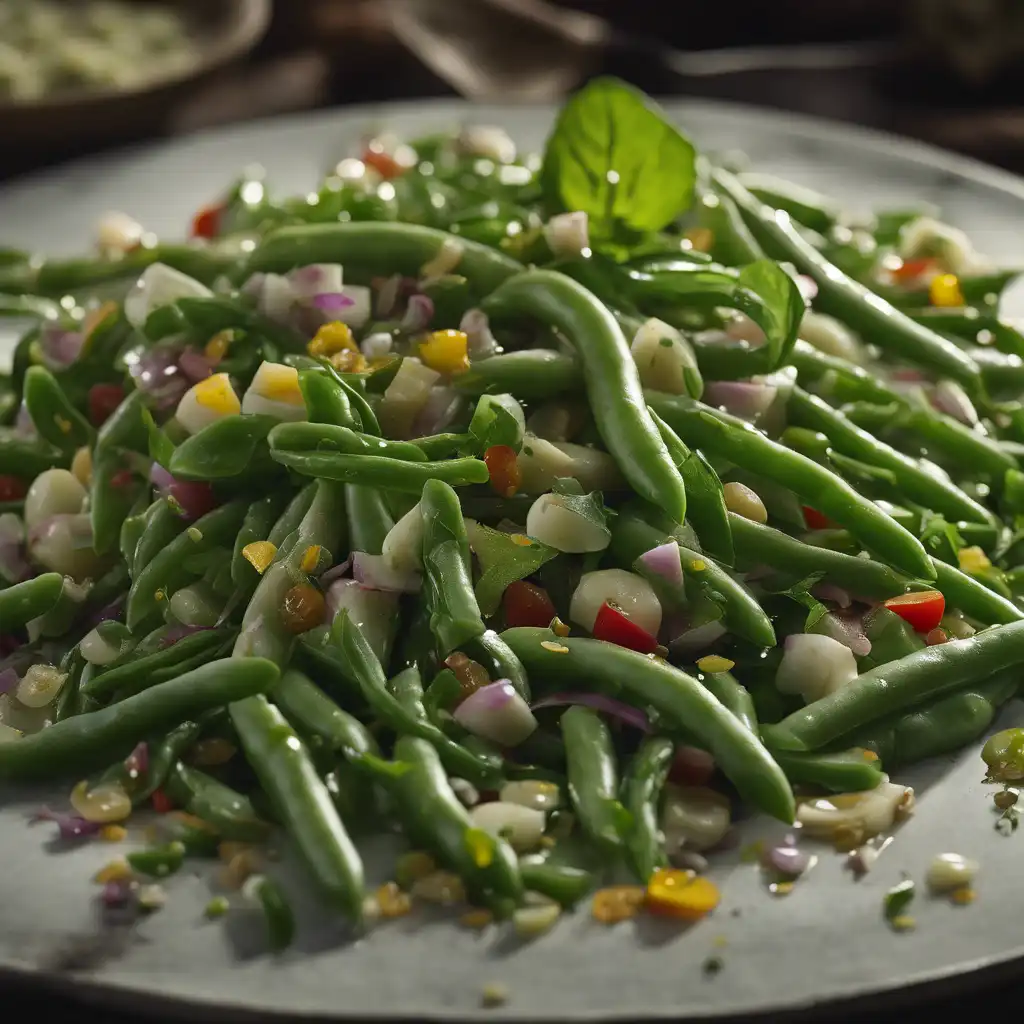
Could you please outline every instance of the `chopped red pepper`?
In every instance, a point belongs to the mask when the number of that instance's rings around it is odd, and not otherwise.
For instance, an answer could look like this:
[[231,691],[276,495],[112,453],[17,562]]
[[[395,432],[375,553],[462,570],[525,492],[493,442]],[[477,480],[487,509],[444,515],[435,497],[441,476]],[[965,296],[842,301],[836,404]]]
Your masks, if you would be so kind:
[[697,787],[705,786],[714,774],[715,764],[713,756],[701,748],[685,745],[681,745],[676,748],[668,779],[677,785]]
[[937,627],[945,611],[945,602],[943,594],[935,589],[904,594],[884,601],[885,606],[905,620],[919,633],[928,633]]
[[219,235],[224,208],[223,204],[218,203],[208,205],[199,209],[193,219],[191,229],[191,237],[195,238],[212,239]]
[[0,502],[18,501],[24,498],[27,493],[27,484],[21,478],[11,475],[0,475]]
[[556,610],[546,590],[527,581],[519,580],[510,584],[503,593],[502,603],[506,624],[510,627],[527,626],[546,627],[556,615]]
[[810,529],[814,530],[830,528],[833,524],[831,520],[823,514],[810,506],[802,506],[802,510],[806,526]]
[[948,642],[949,637],[945,630],[940,627],[935,627],[926,634],[925,641],[928,646],[933,646],[942,644]]
[[612,643],[644,654],[653,653],[658,647],[658,639],[632,621],[619,610],[607,602],[604,602],[598,612],[592,635],[597,639]]
[[111,486],[117,488],[127,487],[133,483],[134,476],[130,470],[123,469],[116,472],[111,476],[110,481]]
[[898,269],[892,270],[892,277],[902,285],[910,284],[936,267],[936,261],[931,258],[921,258],[904,261]]
[[393,157],[379,148],[375,148],[371,145],[366,148],[361,157],[363,163],[372,168],[383,178],[387,180],[400,176],[407,169]]
[[152,794],[151,801],[154,809],[157,813],[164,814],[174,810],[174,804],[164,791],[158,788]]
[[120,385],[111,383],[97,383],[90,388],[87,397],[87,403],[90,422],[97,427],[101,426],[118,407],[124,399],[124,390]]
[[497,445],[488,447],[484,454],[484,461],[490,475],[490,485],[496,492],[504,497],[511,497],[517,492],[521,482],[521,472],[519,467],[515,450],[508,445]]

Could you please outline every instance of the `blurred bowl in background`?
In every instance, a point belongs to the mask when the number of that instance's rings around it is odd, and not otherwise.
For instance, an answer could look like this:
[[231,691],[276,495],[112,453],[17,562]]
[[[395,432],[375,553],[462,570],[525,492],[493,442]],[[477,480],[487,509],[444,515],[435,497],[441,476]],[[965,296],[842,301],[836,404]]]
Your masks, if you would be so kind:
[[0,99],[0,134],[6,151],[22,146],[41,152],[68,152],[85,144],[90,148],[160,132],[178,103],[186,100],[208,80],[255,48],[267,30],[272,14],[272,0],[161,0],[159,6],[172,7],[181,12],[195,51],[194,58],[183,65],[164,69],[128,86],[69,89],[25,101]]

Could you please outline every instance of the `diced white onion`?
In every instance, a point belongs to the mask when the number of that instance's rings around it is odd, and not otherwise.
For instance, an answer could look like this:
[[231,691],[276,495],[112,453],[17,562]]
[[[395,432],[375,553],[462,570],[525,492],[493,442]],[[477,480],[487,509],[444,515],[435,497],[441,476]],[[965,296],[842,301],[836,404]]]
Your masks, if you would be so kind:
[[459,144],[461,149],[468,154],[492,160],[497,163],[512,163],[516,156],[516,145],[505,129],[497,126],[479,125],[471,125],[463,128],[459,136]]
[[400,438],[413,436],[412,429],[414,421],[428,400],[433,385],[440,379],[441,375],[415,358],[406,358],[385,391],[377,412],[383,430],[388,436]]
[[475,827],[495,837],[506,838],[516,852],[530,852],[538,847],[543,836],[545,825],[545,815],[543,811],[507,802],[494,801],[479,804],[469,810],[469,815]]
[[30,542],[29,553],[31,560],[46,568],[77,580],[81,580],[94,575],[101,562],[91,546],[91,524],[88,514],[67,515],[63,514],[52,517],[41,525]]
[[502,679],[479,688],[457,706],[453,716],[466,730],[504,747],[513,747],[522,742],[537,728],[537,722],[529,706],[517,692],[508,680]]
[[808,703],[828,695],[846,685],[858,676],[856,658],[849,648],[831,637],[819,634],[807,633],[792,635],[786,638],[783,656],[778,668],[775,681],[777,689],[782,693],[799,695]]
[[609,533],[577,513],[565,507],[560,496],[552,492],[540,496],[532,505],[527,515],[526,532],[530,537],[559,551],[570,553],[584,553],[604,550],[610,542]]
[[127,320],[135,327],[142,327],[151,312],[156,309],[187,297],[203,298],[213,296],[212,291],[202,283],[175,269],[158,262],[146,268],[133,288],[124,300],[124,313]]
[[391,352],[394,342],[393,336],[387,332],[378,332],[370,335],[361,342],[360,347],[362,353],[366,359],[371,361],[386,356]]
[[654,590],[646,579],[634,573],[616,568],[609,568],[583,574],[572,596],[569,613],[570,621],[593,633],[595,621],[601,607],[606,602],[612,604],[621,614],[653,636],[657,636],[661,625],[662,608]]
[[351,579],[341,579],[332,583],[326,595],[327,603],[333,617],[345,610],[353,624],[359,628],[381,663],[386,662],[397,623],[400,595],[395,592],[370,589]]
[[557,479],[570,477],[579,481],[585,491],[599,490],[608,491],[620,489],[623,485],[623,479],[613,458],[605,451],[563,441],[549,441],[528,433],[525,437],[523,447],[516,460],[521,474],[520,489],[523,493],[540,494],[551,489]]
[[855,794],[845,793],[836,796],[814,797],[798,802],[796,820],[801,824],[803,833],[807,837],[833,840],[841,839],[850,845],[860,845],[863,841],[890,829],[895,821],[911,812],[914,800],[913,788],[892,784],[885,776],[875,789]]
[[357,285],[346,285],[340,290],[340,294],[351,300],[351,304],[346,306],[340,310],[330,314],[330,320],[339,321],[357,330],[365,326],[370,320],[372,313],[372,293],[370,288]]
[[864,361],[864,355],[861,343],[855,335],[839,321],[829,316],[808,309],[804,314],[799,333],[800,338],[821,352],[844,359],[859,365]]
[[544,236],[553,254],[560,258],[570,258],[582,256],[589,251],[588,215],[583,211],[575,211],[555,215],[544,226]]
[[424,533],[420,505],[418,501],[389,531],[382,544],[382,555],[386,564],[394,571],[404,573],[422,571],[422,550]]
[[[93,628],[80,642],[80,652],[83,658],[90,664],[100,666],[109,665],[119,657],[122,649],[120,644],[115,646],[107,641],[98,629]],[[173,606],[173,596],[171,602]]]
[[691,394],[687,379],[694,380],[693,373],[696,369],[696,359],[690,346],[677,329],[657,318],[649,318],[637,330],[630,347],[643,386],[674,394]]

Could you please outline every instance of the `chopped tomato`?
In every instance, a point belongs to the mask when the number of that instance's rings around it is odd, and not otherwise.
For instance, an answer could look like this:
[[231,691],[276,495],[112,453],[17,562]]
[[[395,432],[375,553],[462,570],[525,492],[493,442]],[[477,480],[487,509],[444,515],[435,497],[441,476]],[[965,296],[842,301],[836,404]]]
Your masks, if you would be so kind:
[[936,267],[936,261],[931,258],[921,258],[904,261],[898,269],[891,272],[894,279],[899,283],[904,285],[912,283]]
[[808,506],[802,506],[802,510],[806,526],[810,529],[814,530],[830,528],[833,524],[825,515],[813,508]]
[[884,601],[885,606],[905,620],[919,633],[928,633],[937,627],[945,611],[945,602],[943,594],[935,589],[904,594]]
[[645,654],[653,653],[659,647],[657,638],[633,622],[620,611],[607,602],[604,602],[598,612],[592,635],[597,639],[612,643]]
[[714,774],[715,768],[714,758],[705,750],[693,746],[681,745],[676,748],[668,779],[678,785],[696,787],[705,786]]
[[936,627],[928,632],[925,638],[926,644],[929,646],[939,645],[948,642],[949,637],[945,630],[940,627]]
[[87,402],[90,422],[97,427],[101,426],[117,408],[124,399],[124,390],[119,384],[99,383],[93,385],[88,391]]
[[219,203],[205,206],[199,209],[193,219],[191,229],[191,237],[195,238],[212,239],[217,237],[220,233],[221,221],[224,211],[224,205]]
[[490,475],[490,484],[495,491],[504,497],[512,497],[517,491],[521,482],[521,474],[514,449],[506,445],[496,445],[488,448],[484,454],[484,461]]
[[363,163],[372,168],[386,180],[400,176],[407,169],[392,156],[381,149],[368,146],[363,153],[361,158]]
[[21,478],[11,475],[0,475],[0,502],[5,502],[18,501],[24,498],[27,493],[27,485]]
[[164,791],[158,788],[152,794],[151,800],[154,810],[162,814],[167,813],[174,809],[174,804]]
[[556,610],[546,590],[527,581],[519,580],[510,584],[503,593],[502,604],[506,623],[509,627],[526,626],[546,627],[556,617]]

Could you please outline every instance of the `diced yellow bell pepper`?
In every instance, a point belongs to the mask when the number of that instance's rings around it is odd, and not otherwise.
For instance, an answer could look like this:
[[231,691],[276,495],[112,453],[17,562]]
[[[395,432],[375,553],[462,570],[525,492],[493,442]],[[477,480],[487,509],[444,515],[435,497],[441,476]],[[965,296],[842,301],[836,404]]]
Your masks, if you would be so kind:
[[425,365],[438,372],[445,374],[455,374],[465,372],[469,367],[467,335],[463,331],[453,330],[437,330],[429,333],[419,347],[419,354]]
[[228,352],[232,338],[232,333],[228,330],[224,330],[219,332],[210,338],[204,347],[203,355],[215,365],[224,359]]
[[710,880],[691,871],[667,868],[656,870],[648,882],[646,894],[646,906],[651,913],[691,921],[699,920],[715,909],[719,902],[720,896],[718,889]]
[[262,575],[271,564],[276,554],[277,549],[275,545],[268,541],[256,541],[245,545],[242,550],[243,557]]
[[359,373],[365,371],[367,364],[364,356],[357,350],[344,349],[335,353],[328,358],[331,364],[339,373]]
[[979,574],[992,568],[992,563],[981,547],[977,546],[970,546],[960,549],[957,555],[960,569],[964,572],[970,574]]
[[620,885],[600,889],[594,895],[591,908],[594,919],[605,924],[614,924],[635,917],[643,905],[646,893],[642,886]]
[[714,234],[708,227],[695,227],[688,230],[684,236],[691,244],[693,250],[704,252],[709,252],[714,243]]
[[938,307],[960,307],[965,305],[965,300],[960,285],[958,276],[948,273],[938,275],[932,279],[929,289],[929,296],[931,304]]
[[703,672],[711,674],[729,671],[734,667],[735,663],[729,659],[718,655],[706,655],[696,662],[698,668]]
[[315,357],[324,356],[330,356],[344,350],[359,351],[351,329],[346,323],[335,321],[322,325],[307,346],[308,354]]

